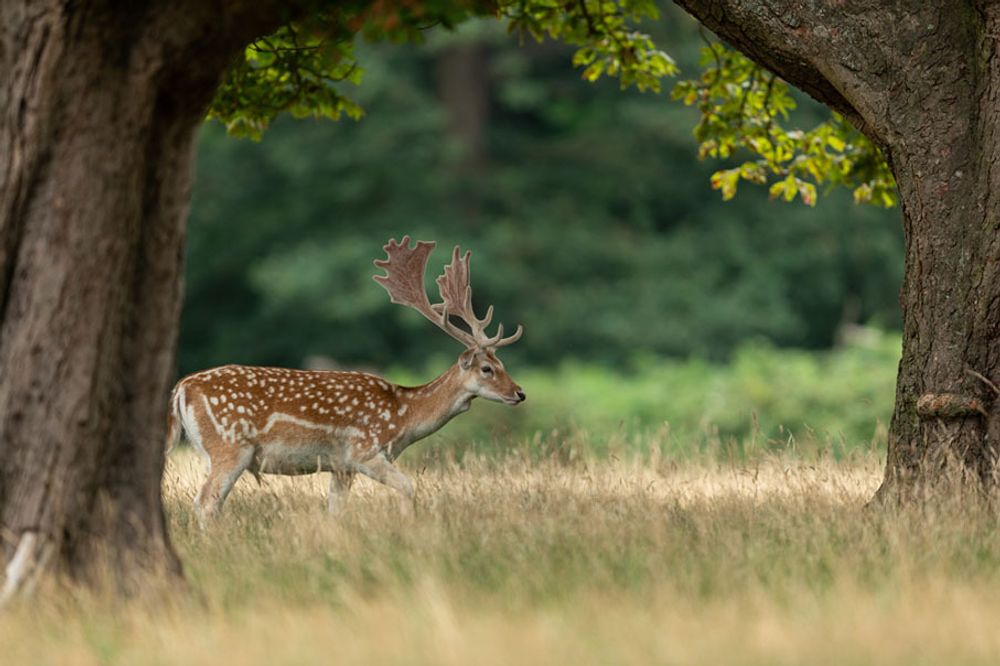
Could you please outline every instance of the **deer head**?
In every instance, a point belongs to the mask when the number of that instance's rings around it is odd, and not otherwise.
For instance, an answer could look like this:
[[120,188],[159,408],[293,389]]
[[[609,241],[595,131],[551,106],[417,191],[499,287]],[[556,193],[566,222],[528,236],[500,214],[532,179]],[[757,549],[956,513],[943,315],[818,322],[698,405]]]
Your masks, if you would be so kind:
[[[483,319],[477,318],[472,306],[472,294],[470,282],[470,251],[462,255],[458,246],[454,248],[451,261],[436,280],[442,302],[431,304],[424,287],[424,280],[428,258],[436,242],[417,241],[411,248],[409,236],[404,236],[400,243],[392,239],[384,247],[388,258],[374,261],[377,267],[386,271],[386,275],[377,275],[373,278],[389,292],[391,302],[407,306],[415,310],[467,348],[458,358],[457,366],[463,385],[471,394],[491,400],[514,405],[524,401],[526,395],[507,373],[495,350],[517,341],[524,331],[520,325],[511,336],[503,337],[503,324],[499,325],[496,334],[491,337],[484,332],[493,317],[493,306],[489,307]],[[456,318],[467,326],[468,332],[455,325],[451,318]]]

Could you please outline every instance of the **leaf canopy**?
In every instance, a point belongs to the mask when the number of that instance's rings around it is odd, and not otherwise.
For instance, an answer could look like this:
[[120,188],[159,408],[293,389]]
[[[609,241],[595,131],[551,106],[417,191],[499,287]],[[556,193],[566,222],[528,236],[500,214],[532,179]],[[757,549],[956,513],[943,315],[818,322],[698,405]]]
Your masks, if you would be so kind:
[[[345,90],[361,83],[363,71],[353,46],[359,37],[373,41],[420,42],[430,27],[450,28],[475,16],[492,16],[507,23],[508,31],[523,38],[558,40],[577,47],[571,61],[591,83],[604,76],[618,78],[621,87],[661,93],[664,79],[679,74],[676,63],[640,26],[661,16],[652,0],[377,0],[343,3],[288,24],[249,45],[220,86],[207,116],[222,121],[231,135],[260,139],[270,123],[283,111],[297,117],[360,119],[364,112]],[[700,117],[694,130],[700,158],[723,159],[731,164],[711,175],[711,184],[727,201],[735,196],[741,180],[767,186],[771,198],[815,205],[819,188],[848,187],[856,202],[888,207],[896,205],[896,185],[883,155],[865,136],[837,113],[808,131],[788,126],[796,102],[787,83],[738,52],[706,37],[699,76],[676,82],[670,96],[698,110]]]

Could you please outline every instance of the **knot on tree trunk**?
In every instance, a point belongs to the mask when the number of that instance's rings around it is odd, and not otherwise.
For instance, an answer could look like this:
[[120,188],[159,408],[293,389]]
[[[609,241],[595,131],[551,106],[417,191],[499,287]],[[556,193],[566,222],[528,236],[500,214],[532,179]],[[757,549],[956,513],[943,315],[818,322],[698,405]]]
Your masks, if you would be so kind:
[[941,419],[953,419],[976,415],[987,417],[986,407],[981,399],[974,397],[953,393],[926,393],[919,398],[916,404],[916,411],[921,418],[928,419],[936,418]]

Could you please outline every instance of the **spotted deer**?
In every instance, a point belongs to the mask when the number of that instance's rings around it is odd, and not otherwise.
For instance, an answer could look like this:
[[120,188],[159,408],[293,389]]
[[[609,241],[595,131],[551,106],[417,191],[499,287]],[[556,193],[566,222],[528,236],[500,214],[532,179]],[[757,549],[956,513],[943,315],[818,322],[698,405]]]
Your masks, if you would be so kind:
[[[524,401],[526,395],[507,373],[495,351],[520,339],[523,328],[504,338],[502,323],[492,337],[485,332],[493,317],[492,305],[482,319],[477,318],[471,303],[470,251],[462,255],[458,246],[437,282],[442,302],[431,304],[424,287],[425,266],[436,243],[419,241],[411,248],[408,235],[398,243],[393,239],[383,247],[388,257],[373,263],[386,274],[373,276],[388,292],[391,301],[414,309],[466,347],[454,365],[429,383],[414,387],[396,385],[376,375],[362,372],[293,370],[281,368],[229,365],[195,373],[179,381],[172,393],[168,432],[168,450],[184,435],[207,462],[208,476],[194,502],[200,522],[217,514],[237,479],[248,470],[260,480],[261,473],[287,475],[332,472],[327,503],[331,514],[341,509],[356,474],[366,475],[402,493],[407,508],[414,502],[415,483],[392,463],[408,446],[440,429],[455,416],[467,410],[475,397],[516,405]],[[468,331],[454,324],[453,317],[464,323]]]

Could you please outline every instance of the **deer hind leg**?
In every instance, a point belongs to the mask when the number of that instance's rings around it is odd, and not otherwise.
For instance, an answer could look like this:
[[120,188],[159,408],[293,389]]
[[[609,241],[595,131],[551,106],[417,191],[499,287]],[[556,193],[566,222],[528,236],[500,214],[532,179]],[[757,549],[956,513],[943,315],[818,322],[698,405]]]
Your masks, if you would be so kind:
[[198,495],[195,500],[195,510],[200,524],[204,527],[208,521],[216,517],[221,510],[223,503],[242,473],[247,470],[253,460],[254,451],[253,446],[228,443],[220,454],[214,455],[211,459],[208,476]]
[[328,510],[331,515],[337,515],[342,512],[347,500],[354,477],[354,472],[340,471],[332,471],[328,497]]
[[413,480],[393,465],[384,455],[380,454],[363,465],[358,465],[358,471],[373,479],[398,491],[404,497],[401,506],[405,514],[411,514],[415,508],[415,502],[416,488]]

